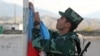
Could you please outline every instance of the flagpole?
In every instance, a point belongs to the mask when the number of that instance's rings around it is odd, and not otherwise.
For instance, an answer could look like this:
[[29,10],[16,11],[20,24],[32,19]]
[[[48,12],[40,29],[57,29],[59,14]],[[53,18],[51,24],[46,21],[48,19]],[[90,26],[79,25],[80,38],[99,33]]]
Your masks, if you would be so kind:
[[28,46],[27,41],[28,43],[27,30],[28,21],[29,13],[28,7],[29,3],[28,5],[28,0],[23,0],[23,35],[24,39],[23,37],[24,41],[24,44],[22,45],[26,46],[22,48],[24,48],[23,52],[23,56],[27,56],[27,44]]
[[23,0],[23,31],[24,35],[27,31],[26,29],[28,24],[28,18],[29,14],[28,7],[29,3],[28,5],[28,0]]

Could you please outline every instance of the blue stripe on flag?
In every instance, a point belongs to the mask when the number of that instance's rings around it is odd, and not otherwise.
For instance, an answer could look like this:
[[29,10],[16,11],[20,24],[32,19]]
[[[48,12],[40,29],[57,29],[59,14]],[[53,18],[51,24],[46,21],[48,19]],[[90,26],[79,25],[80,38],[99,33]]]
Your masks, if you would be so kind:
[[28,26],[28,39],[31,40],[32,38],[32,32],[34,20],[33,21],[34,15],[34,13],[32,9],[30,7],[29,11],[29,15]]
[[43,39],[50,39],[50,34],[47,27],[45,26],[43,22],[40,22],[40,27],[41,35]]

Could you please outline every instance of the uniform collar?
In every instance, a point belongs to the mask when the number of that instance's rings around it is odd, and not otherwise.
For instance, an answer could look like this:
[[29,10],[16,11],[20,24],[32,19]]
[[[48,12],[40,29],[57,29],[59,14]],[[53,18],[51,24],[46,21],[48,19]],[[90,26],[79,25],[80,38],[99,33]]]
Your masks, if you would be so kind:
[[69,32],[63,35],[59,35],[62,37],[65,37],[66,35],[66,38],[76,38],[77,36],[76,32]]

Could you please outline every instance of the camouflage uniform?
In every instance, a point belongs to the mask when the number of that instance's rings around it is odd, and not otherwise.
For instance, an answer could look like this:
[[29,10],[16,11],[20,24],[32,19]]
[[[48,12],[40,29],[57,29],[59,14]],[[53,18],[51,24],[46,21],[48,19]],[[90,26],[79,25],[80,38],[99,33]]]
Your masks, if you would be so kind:
[[[76,37],[78,37],[76,33],[74,32],[70,32],[63,35],[60,35],[60,34],[56,32],[50,31],[50,39],[48,40],[42,38],[40,33],[40,29],[33,28],[35,29],[33,29],[33,33],[34,39],[33,37],[33,42],[32,42],[34,47],[40,50],[42,50],[46,52],[47,54],[47,56],[75,56],[75,51],[76,53],[75,48],[75,43],[76,45],[75,40],[77,40],[79,42],[78,38]],[[74,22],[76,26],[77,25],[84,19],[82,18],[74,11],[70,8],[69,8],[64,12],[66,13],[62,12],[59,12],[60,15],[66,17],[67,17],[68,20]]]
[[59,35],[58,33],[54,32],[50,32],[51,38],[50,40],[46,40],[41,38],[41,34],[38,32],[41,30],[37,29],[34,29],[33,31],[33,35],[35,38],[34,37],[32,44],[33,42],[34,47],[39,48],[37,49],[42,50],[46,52],[47,54],[47,56],[75,56],[75,44],[74,39],[78,38],[77,37],[77,36],[75,32],[71,32],[63,35]]

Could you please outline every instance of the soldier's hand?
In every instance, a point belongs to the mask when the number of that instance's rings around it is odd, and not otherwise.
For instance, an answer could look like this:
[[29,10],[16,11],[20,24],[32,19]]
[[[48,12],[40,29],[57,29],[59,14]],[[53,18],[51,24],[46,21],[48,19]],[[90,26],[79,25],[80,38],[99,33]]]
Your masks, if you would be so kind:
[[40,51],[39,55],[42,56],[47,56],[45,52],[44,51]]
[[36,21],[40,23],[40,19],[39,12],[35,12],[34,22],[35,21]]
[[39,28],[40,22],[40,17],[38,12],[36,12],[33,20],[34,20],[34,26],[38,26]]

